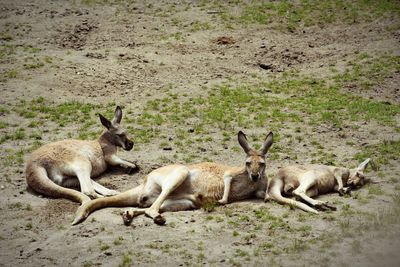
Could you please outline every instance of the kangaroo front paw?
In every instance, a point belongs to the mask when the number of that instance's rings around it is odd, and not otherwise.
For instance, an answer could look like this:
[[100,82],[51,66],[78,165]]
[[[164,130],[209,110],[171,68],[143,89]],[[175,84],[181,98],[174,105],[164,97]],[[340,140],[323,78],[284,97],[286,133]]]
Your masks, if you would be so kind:
[[350,187],[345,187],[339,190],[339,194],[340,196],[349,195],[349,196],[351,195],[351,191]]
[[336,207],[331,204],[327,202],[322,202],[320,203],[319,203],[313,206],[317,209],[323,211],[330,210],[336,211],[337,209]]
[[218,202],[221,206],[222,205],[228,204],[228,200],[226,199],[222,199],[218,200]]
[[136,164],[132,163],[130,164],[132,165],[129,165],[125,166],[125,171],[126,169],[127,174],[132,174],[138,171],[139,169],[139,168]]

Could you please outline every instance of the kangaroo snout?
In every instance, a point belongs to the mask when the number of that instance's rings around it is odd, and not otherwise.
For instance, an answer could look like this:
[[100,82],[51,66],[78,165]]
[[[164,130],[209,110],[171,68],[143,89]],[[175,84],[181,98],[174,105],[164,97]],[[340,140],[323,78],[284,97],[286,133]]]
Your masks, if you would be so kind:
[[125,142],[125,148],[123,148],[127,151],[129,151],[133,148],[133,144],[134,144],[132,141],[128,140]]
[[251,177],[252,181],[257,182],[259,180],[260,176],[258,173],[256,174],[251,174]]

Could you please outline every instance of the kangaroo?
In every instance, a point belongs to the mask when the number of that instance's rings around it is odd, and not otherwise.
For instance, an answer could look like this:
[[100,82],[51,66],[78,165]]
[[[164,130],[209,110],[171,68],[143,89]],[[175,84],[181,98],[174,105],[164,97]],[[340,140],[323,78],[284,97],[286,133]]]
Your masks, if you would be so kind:
[[[288,204],[299,208],[305,211],[319,214],[316,209],[325,210],[329,209],[336,210],[336,208],[329,203],[312,199],[312,197],[331,192],[338,192],[340,195],[349,194],[351,190],[363,185],[367,182],[363,172],[370,160],[369,158],[364,161],[356,168],[352,169],[340,167],[320,165],[290,165],[282,168],[278,171],[277,175],[270,180],[267,189],[265,201],[274,200],[283,204]],[[288,198],[282,196],[282,192],[287,195],[292,195],[297,197],[308,203],[311,207],[301,202]]]
[[[91,177],[96,177],[105,171],[109,165],[119,165],[131,170],[137,166],[134,164],[119,158],[116,154],[118,146],[128,151],[132,149],[134,143],[127,136],[124,130],[120,124],[122,116],[122,110],[118,105],[115,110],[115,116],[111,122],[99,113],[101,123],[106,129],[101,135],[98,140],[89,141],[79,140],[65,140],[47,144],[34,151],[31,156],[26,165],[25,173],[28,186],[37,192],[55,198],[65,198],[76,202],[83,203],[88,201],[92,198],[115,195],[119,192],[107,188],[92,180]],[[81,192],[65,187],[74,187],[80,185]]]
[[[179,211],[199,208],[205,203],[218,201],[224,203],[246,199],[251,197],[264,198],[266,189],[265,168],[265,156],[273,141],[273,132],[268,133],[260,152],[250,148],[245,134],[241,130],[238,134],[238,140],[246,155],[246,163],[244,167],[232,167],[210,162],[187,165],[174,164],[158,168],[147,175],[139,186],[118,195],[90,201],[83,204],[77,211],[73,225],[83,221],[92,211],[105,207],[122,207],[131,206],[136,208],[126,210],[123,214],[124,224],[129,224],[135,216],[143,214],[153,219],[154,222],[161,225],[165,223],[165,219],[159,213],[167,211]],[[230,186],[224,188],[224,183],[229,182]]]

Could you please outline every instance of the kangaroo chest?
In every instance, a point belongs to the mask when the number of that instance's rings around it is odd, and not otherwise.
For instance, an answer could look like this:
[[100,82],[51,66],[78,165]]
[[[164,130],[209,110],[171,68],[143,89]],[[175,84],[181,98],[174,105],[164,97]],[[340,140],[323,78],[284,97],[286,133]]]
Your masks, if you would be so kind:
[[99,175],[104,172],[107,168],[107,164],[101,148],[100,145],[94,145],[90,146],[85,146],[81,147],[80,152],[80,154],[88,160],[90,161],[92,167],[91,176],[95,177]]
[[248,177],[239,177],[236,179],[232,179],[231,188],[229,195],[229,199],[230,201],[234,201],[246,199],[254,196],[257,191],[265,191],[266,187],[262,181],[255,182],[251,181]]

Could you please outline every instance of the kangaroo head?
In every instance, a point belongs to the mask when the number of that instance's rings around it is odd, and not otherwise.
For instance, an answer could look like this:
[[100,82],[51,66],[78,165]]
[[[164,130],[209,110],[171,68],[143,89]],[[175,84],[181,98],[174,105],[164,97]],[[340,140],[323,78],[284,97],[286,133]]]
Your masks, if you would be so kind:
[[350,172],[349,177],[347,181],[347,185],[353,188],[355,188],[364,185],[367,181],[367,180],[363,172],[364,170],[367,166],[370,160],[370,158],[369,158],[364,161],[357,167],[353,169],[350,169]]
[[248,176],[250,180],[256,182],[260,180],[264,176],[264,172],[266,167],[265,159],[265,155],[266,155],[273,142],[273,133],[271,132],[268,134],[260,150],[256,150],[252,149],[249,145],[245,134],[240,130],[238,134],[238,139],[239,143],[243,149],[246,154],[246,169]]
[[121,109],[118,105],[115,110],[115,113],[114,117],[111,122],[106,118],[100,114],[99,113],[100,120],[102,124],[107,130],[107,141],[116,146],[121,147],[125,150],[130,151],[133,147],[133,142],[128,138],[126,133],[122,126],[120,124],[122,117],[122,111]]

